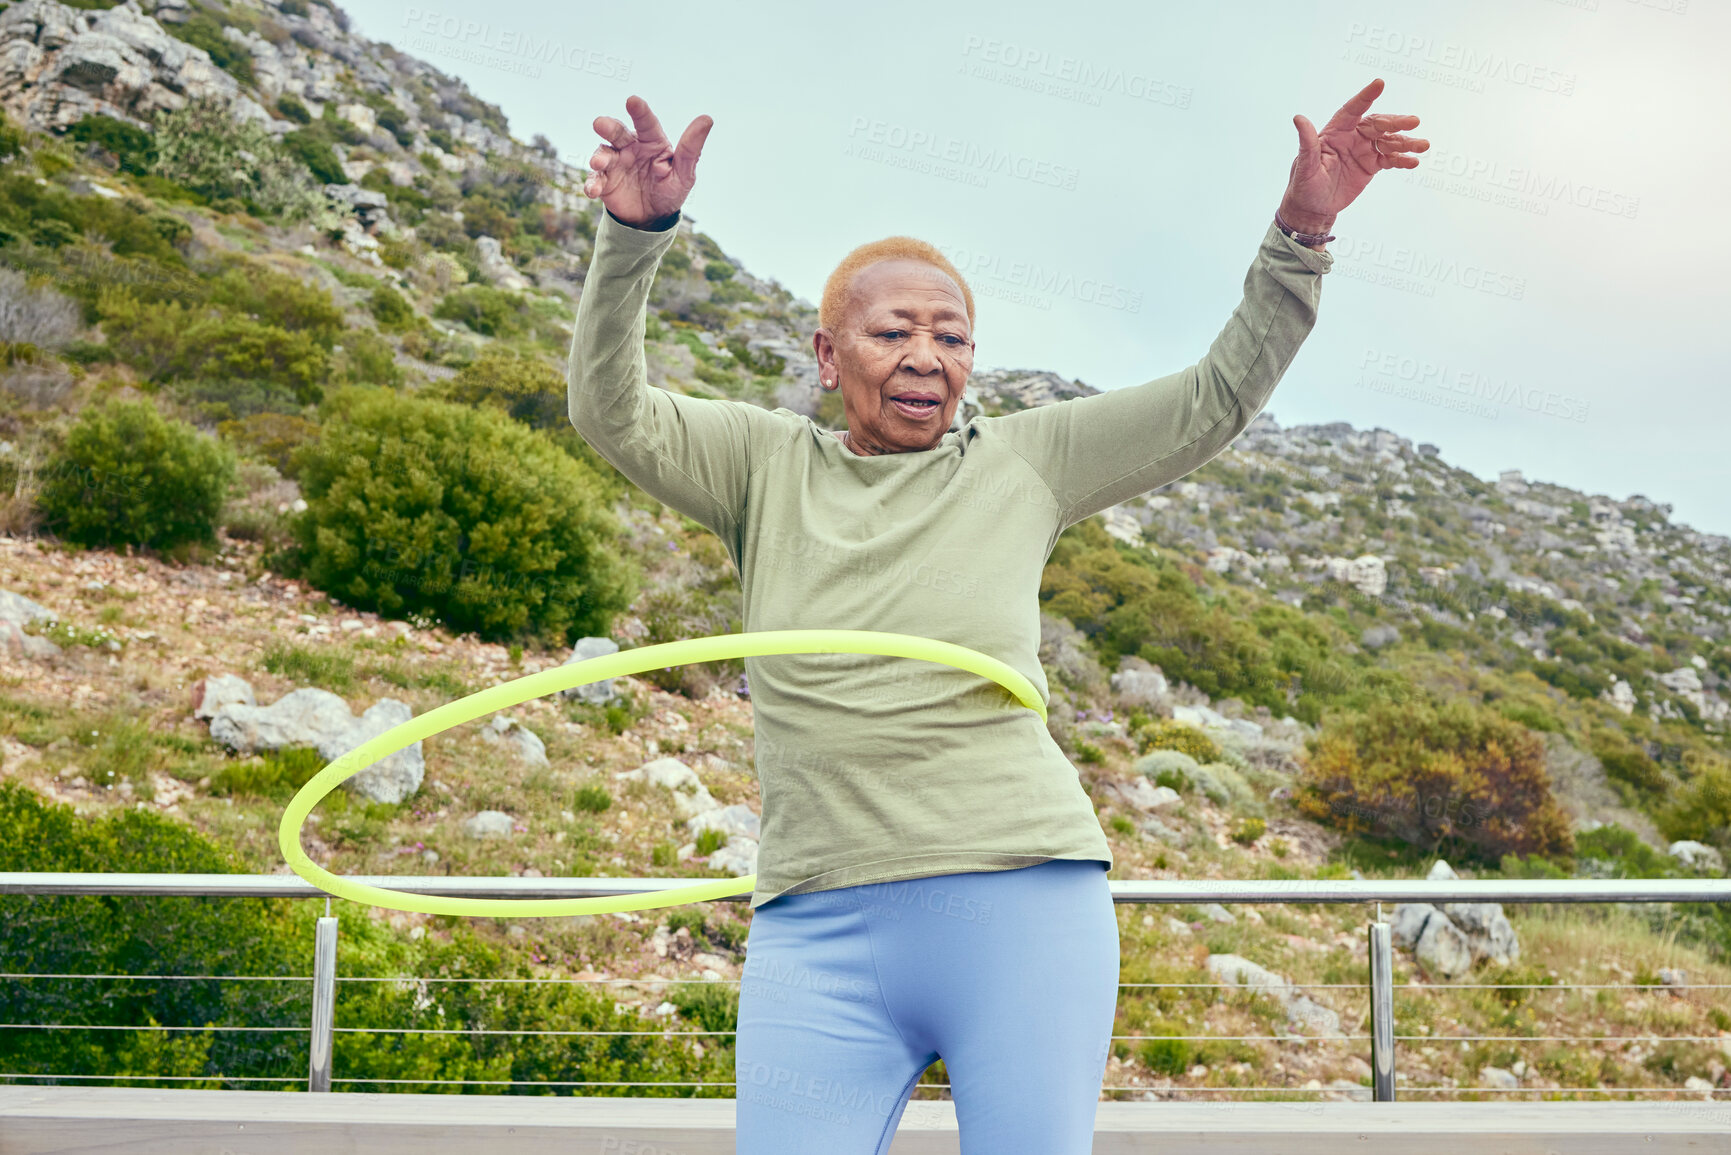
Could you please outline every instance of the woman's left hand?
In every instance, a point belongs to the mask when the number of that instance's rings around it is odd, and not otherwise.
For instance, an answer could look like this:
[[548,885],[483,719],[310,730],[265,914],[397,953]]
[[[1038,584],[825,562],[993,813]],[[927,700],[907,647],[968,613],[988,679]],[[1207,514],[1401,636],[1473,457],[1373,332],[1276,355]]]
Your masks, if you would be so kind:
[[1429,140],[1401,135],[1401,131],[1418,126],[1417,115],[1365,114],[1384,87],[1379,77],[1347,101],[1319,132],[1302,113],[1293,118],[1299,137],[1299,153],[1291,166],[1289,183],[1279,211],[1283,220],[1298,231],[1326,233],[1338,213],[1353,202],[1379,170],[1390,168],[1417,168],[1419,158],[1407,154],[1429,150]]

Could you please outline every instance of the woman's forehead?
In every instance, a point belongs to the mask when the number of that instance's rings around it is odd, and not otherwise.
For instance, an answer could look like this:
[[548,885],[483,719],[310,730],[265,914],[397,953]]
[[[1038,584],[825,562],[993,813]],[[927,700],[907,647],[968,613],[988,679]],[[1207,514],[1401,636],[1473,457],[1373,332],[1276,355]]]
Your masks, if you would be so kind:
[[930,263],[913,259],[898,258],[873,263],[856,273],[851,284],[851,303],[855,309],[905,313],[915,306],[939,316],[951,311],[960,319],[966,320],[967,314],[961,291],[954,279]]

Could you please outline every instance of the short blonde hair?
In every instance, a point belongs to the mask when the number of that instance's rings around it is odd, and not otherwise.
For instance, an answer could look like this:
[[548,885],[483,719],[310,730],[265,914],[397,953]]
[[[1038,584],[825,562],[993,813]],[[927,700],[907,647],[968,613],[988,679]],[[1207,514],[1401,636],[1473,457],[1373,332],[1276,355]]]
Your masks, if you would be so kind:
[[975,308],[970,288],[958,270],[934,245],[908,236],[893,236],[858,246],[847,254],[827,279],[820,304],[819,325],[837,334],[848,305],[851,285],[856,274],[869,265],[886,260],[911,259],[931,264],[952,278],[961,291],[971,333],[975,320]]

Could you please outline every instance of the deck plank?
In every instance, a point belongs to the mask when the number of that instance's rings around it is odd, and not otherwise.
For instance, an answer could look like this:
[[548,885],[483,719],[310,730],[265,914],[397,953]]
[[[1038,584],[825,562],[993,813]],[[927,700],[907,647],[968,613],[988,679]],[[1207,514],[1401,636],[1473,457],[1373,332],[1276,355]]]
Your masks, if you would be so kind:
[[[323,1155],[465,1155],[476,1150],[508,1150],[515,1155],[570,1155],[574,1152],[626,1155],[734,1155],[734,1100],[547,1096],[255,1092],[0,1085],[0,1155],[287,1155],[315,1151]],[[1552,1102],[1441,1103],[1100,1103],[1094,1155],[1251,1155],[1342,1155],[1346,1151],[1398,1150],[1402,1155],[1594,1155],[1731,1153],[1731,1102]],[[951,1102],[910,1102],[889,1155],[959,1155],[959,1137]]]

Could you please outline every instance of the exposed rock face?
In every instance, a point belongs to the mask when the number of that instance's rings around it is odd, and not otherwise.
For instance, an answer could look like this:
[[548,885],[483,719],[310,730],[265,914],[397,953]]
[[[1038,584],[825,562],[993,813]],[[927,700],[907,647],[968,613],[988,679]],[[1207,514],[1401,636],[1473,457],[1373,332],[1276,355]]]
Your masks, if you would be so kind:
[[1414,957],[1431,973],[1450,979],[1463,975],[1471,969],[1473,958],[1472,949],[1465,935],[1442,913],[1433,909],[1433,913],[1425,921],[1413,948]]
[[48,658],[61,652],[61,647],[48,638],[25,632],[24,627],[31,624],[44,625],[52,624],[58,619],[55,611],[15,592],[0,589],[0,644],[12,652],[34,659]]
[[741,836],[756,839],[760,838],[761,822],[759,815],[744,804],[735,804],[701,812],[687,820],[686,827],[695,835],[707,829],[716,829],[732,837]]
[[505,746],[522,761],[531,766],[546,767],[550,765],[543,741],[533,732],[516,719],[501,714],[495,716],[489,724],[480,731],[480,736],[487,741]]
[[1287,979],[1241,956],[1229,954],[1217,954],[1208,956],[1206,966],[1221,982],[1249,988],[1269,994],[1285,1009],[1290,1023],[1308,1036],[1337,1038],[1342,1037],[1338,1013],[1295,991]]
[[388,211],[388,199],[385,193],[363,188],[354,184],[327,184],[323,186],[326,195],[332,202],[345,207],[354,213],[362,228],[368,235],[372,235],[389,222]]
[[1109,681],[1112,692],[1118,695],[1125,705],[1152,704],[1164,700],[1169,691],[1169,685],[1161,670],[1143,663],[1141,668],[1125,662],[1117,673],[1112,674]]
[[645,781],[672,791],[682,819],[688,819],[708,811],[719,809],[720,805],[709,793],[694,770],[676,758],[664,757],[650,762],[641,767],[614,775],[617,781]]
[[758,844],[757,840],[736,835],[723,847],[709,857],[709,865],[718,869],[723,869],[736,876],[742,876],[755,873],[757,868]]
[[1706,871],[1718,874],[1725,873],[1725,865],[1723,857],[1717,849],[1695,840],[1673,841],[1668,848],[1668,854],[1690,869]]
[[207,721],[213,719],[224,706],[241,705],[252,707],[257,705],[253,687],[244,679],[238,676],[225,674],[202,679],[193,686],[191,693],[194,718]]
[[[618,700],[619,696],[611,678],[560,691],[558,697],[567,700],[573,699],[592,705],[606,705]],[[619,644],[608,637],[586,637],[579,640],[563,664],[567,665],[619,652]]]
[[51,624],[57,620],[56,612],[24,596],[8,590],[0,590],[0,620],[11,620],[23,625],[35,623]]
[[500,242],[495,238],[484,235],[476,238],[478,262],[483,272],[502,289],[520,291],[529,288],[529,281],[521,275],[503,254]]
[[[1440,909],[1428,903],[1405,903],[1397,905],[1390,918],[1391,940],[1394,946],[1411,951],[1430,973],[1452,979],[1468,972],[1477,962],[1486,961],[1502,964],[1518,961],[1520,950],[1517,935],[1498,903],[1445,903]],[[1455,879],[1459,877],[1444,860],[1438,860],[1427,875],[1431,881]]]
[[[248,753],[299,746],[313,746],[328,763],[365,742],[411,719],[412,709],[396,699],[381,699],[356,719],[342,698],[328,691],[312,687],[295,690],[266,707],[237,702],[226,703],[212,714],[210,731],[212,738],[239,752]],[[417,792],[426,770],[420,740],[353,775],[343,784],[352,791],[374,802],[399,803]]]
[[178,110],[193,98],[212,97],[230,106],[237,117],[269,122],[272,117],[203,51],[169,35],[156,20],[143,14],[134,0],[112,9],[93,11],[71,8],[51,0],[23,0],[0,12],[0,102],[29,127],[43,131],[63,130],[89,114],[105,114],[145,127],[156,112]]
[[479,839],[508,837],[514,832],[514,821],[510,815],[496,810],[484,810],[467,819],[463,824],[464,833],[470,837]]

